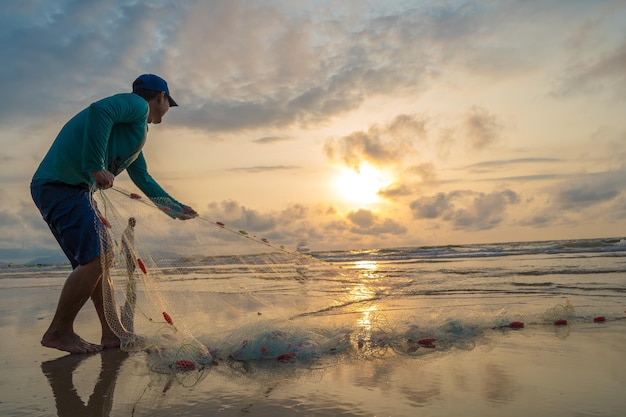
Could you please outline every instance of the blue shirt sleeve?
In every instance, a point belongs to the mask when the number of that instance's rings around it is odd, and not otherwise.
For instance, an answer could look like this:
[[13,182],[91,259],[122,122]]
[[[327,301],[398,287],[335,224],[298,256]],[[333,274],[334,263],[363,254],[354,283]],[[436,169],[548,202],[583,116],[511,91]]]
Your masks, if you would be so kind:
[[146,162],[143,153],[140,153],[135,161],[127,167],[127,171],[134,184],[158,207],[172,218],[176,218],[181,213],[183,205],[168,194],[151,176],[148,171]]

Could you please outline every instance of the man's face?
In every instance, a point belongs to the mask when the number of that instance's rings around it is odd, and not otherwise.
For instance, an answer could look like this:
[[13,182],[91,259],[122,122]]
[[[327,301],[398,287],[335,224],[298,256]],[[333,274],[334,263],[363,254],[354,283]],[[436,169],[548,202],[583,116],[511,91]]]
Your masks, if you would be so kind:
[[161,123],[162,119],[169,109],[169,101],[167,96],[165,92],[161,92],[154,98],[148,102],[150,108],[148,118],[148,123],[152,123],[157,124]]

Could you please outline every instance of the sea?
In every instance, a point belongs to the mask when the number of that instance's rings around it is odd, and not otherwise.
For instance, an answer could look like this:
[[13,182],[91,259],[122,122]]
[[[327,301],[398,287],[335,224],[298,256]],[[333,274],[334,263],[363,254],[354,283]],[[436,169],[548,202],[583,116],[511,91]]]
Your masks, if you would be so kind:
[[[181,283],[171,285],[171,292],[187,290],[198,282],[210,282],[205,287],[210,296],[222,299],[226,293],[247,292],[261,304],[250,308],[282,309],[282,318],[335,318],[338,323],[367,311],[395,325],[409,317],[415,317],[416,325],[428,319],[428,326],[444,326],[446,322],[458,320],[482,328],[507,325],[514,321],[527,324],[553,324],[555,320],[584,321],[601,317],[607,320],[623,320],[626,307],[626,239],[618,238],[587,239],[389,248],[340,251],[316,251],[306,255],[318,260],[326,271],[337,271],[346,273],[304,277],[281,276],[277,273],[255,278],[247,274],[215,275],[214,266],[202,261],[189,264]],[[0,265],[0,288],[62,286],[69,270],[69,264]],[[228,265],[235,271],[239,271],[236,265]],[[239,302],[233,298],[230,304]]]
[[[572,313],[572,318],[579,316],[585,319],[592,315],[609,317],[619,319],[623,318],[626,300],[626,240],[621,238],[605,238],[601,239],[585,239],[415,247],[345,251],[316,252],[314,256],[327,262],[361,272],[362,277],[382,279],[391,284],[395,280],[402,280],[406,283],[399,288],[400,297],[418,299],[431,305],[471,305],[475,307],[490,305],[495,309],[507,310],[511,314],[533,314],[546,313],[540,308],[561,305],[567,301],[580,313]],[[393,292],[381,296],[398,297]],[[457,310],[459,318],[468,316]]]
[[[310,256],[319,260],[331,269],[335,267],[353,273],[339,280],[341,292],[349,287],[347,280],[353,279],[352,284],[371,286],[371,297],[362,297],[363,302],[391,298],[398,299],[407,298],[425,300],[436,299],[438,304],[454,304],[461,300],[476,300],[476,304],[484,304],[486,300],[497,299],[504,308],[512,304],[531,304],[567,300],[576,307],[615,317],[623,314],[626,291],[626,239],[619,238],[586,239],[456,245],[386,248],[309,252]],[[17,264],[0,265],[0,288],[58,285],[64,281],[70,268],[69,264]],[[310,285],[324,292],[324,286],[328,287],[328,294],[332,295],[333,278],[323,282],[317,281]],[[204,274],[195,263],[195,278],[209,278],[210,268]]]
[[[323,268],[305,270],[301,276],[254,276],[215,273],[215,265],[195,261],[181,278],[165,282],[158,288],[178,301],[193,300],[192,320],[201,324],[195,338],[210,349],[213,361],[181,369],[171,365],[155,367],[154,356],[164,360],[164,349],[154,347],[128,354],[70,355],[54,358],[55,351],[39,347],[39,336],[51,318],[57,297],[69,270],[69,264],[0,266],[1,311],[6,375],[0,381],[7,391],[0,404],[6,415],[191,416],[330,416],[460,416],[475,415],[618,416],[626,406],[622,393],[626,378],[626,360],[622,350],[626,337],[626,239],[606,238],[310,252],[306,254]],[[169,311],[178,329],[154,315],[148,318],[164,336],[181,334],[186,316]],[[90,340],[98,337],[97,318],[84,315],[76,322],[79,333]],[[7,375],[22,375],[27,384],[14,383]],[[138,304],[138,316],[150,314]]]

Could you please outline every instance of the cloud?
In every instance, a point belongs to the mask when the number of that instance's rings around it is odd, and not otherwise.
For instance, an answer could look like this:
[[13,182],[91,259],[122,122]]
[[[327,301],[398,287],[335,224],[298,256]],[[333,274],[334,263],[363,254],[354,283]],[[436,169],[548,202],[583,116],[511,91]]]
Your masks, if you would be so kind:
[[535,214],[524,219],[518,222],[519,225],[525,227],[534,227],[538,228],[551,226],[555,224],[562,223],[564,219],[562,216],[558,216],[547,211],[543,211],[545,212]]
[[455,192],[450,194],[443,193],[439,193],[434,196],[420,198],[412,202],[410,206],[416,219],[436,219],[443,215],[451,209],[451,200],[461,193]]
[[324,152],[329,159],[334,160],[340,160],[348,166],[357,170],[363,161],[367,161],[377,165],[393,162],[402,155],[400,148],[393,143],[386,142],[380,137],[379,132],[375,129],[371,129],[367,132],[357,132],[338,139],[327,139],[324,146]]
[[[10,207],[0,209],[0,251],[0,260],[10,262],[19,261],[29,261],[39,256],[46,256],[63,254],[45,222],[32,202],[17,201],[12,203]],[[0,197],[4,197],[4,193],[0,188]]]
[[[612,50],[591,59],[587,59],[566,69],[564,74],[558,82],[553,92],[554,95],[561,97],[575,95],[588,92],[593,92],[597,94],[598,91],[607,90],[612,93],[626,89],[626,42],[623,42]],[[613,97],[619,100],[624,100],[623,94],[613,94]]]
[[404,226],[389,218],[381,218],[370,210],[360,209],[359,210],[351,212],[346,216],[350,223],[351,223],[350,232],[362,235],[369,235],[378,236],[383,234],[402,235],[406,234],[408,229]]
[[[578,4],[563,11],[559,2],[542,6],[543,13],[536,14],[537,4],[463,2],[431,2],[408,8],[395,3],[371,7],[330,3],[330,7],[304,7],[276,2],[155,0],[148,3],[129,0],[90,2],[62,0],[47,2],[6,2],[1,6],[4,66],[0,70],[2,91],[13,100],[0,103],[0,122],[15,116],[36,117],[41,112],[64,114],[75,112],[100,97],[129,89],[133,78],[144,71],[164,75],[184,110],[167,122],[212,132],[230,132],[269,127],[318,124],[357,108],[371,95],[416,94],[430,89],[435,81],[464,70],[496,81],[527,70],[546,48],[536,44],[530,54],[526,43],[529,36],[541,39],[540,24],[558,18],[572,20],[588,14],[590,6]],[[596,77],[619,77],[625,49],[623,45],[601,59],[578,70],[569,85]],[[476,147],[482,146],[494,139],[496,124],[488,115],[474,114],[468,122]],[[41,68],[46,68],[46,77],[41,76]],[[502,36],[503,31],[518,35]]]
[[475,180],[482,182],[491,182],[496,181],[500,182],[504,181],[509,182],[518,182],[541,181],[552,180],[561,178],[566,175],[552,174],[536,174],[534,175],[528,175],[512,176],[493,178],[481,179]]
[[[427,90],[444,73],[454,73],[458,68],[501,79],[526,67],[513,39],[500,36],[502,29],[523,31],[525,19],[538,19],[532,7],[508,3],[485,6],[478,2],[467,2],[460,6],[453,2],[429,3],[412,8],[379,6],[375,11],[355,4],[342,7],[348,19],[338,16],[338,5],[306,9],[270,2],[156,0],[149,3],[124,0],[99,2],[61,1],[1,5],[4,17],[0,36],[5,46],[3,67],[0,71],[3,92],[13,98],[10,103],[0,103],[1,121],[16,116],[35,116],[40,111],[70,113],[103,96],[128,89],[134,77],[143,72],[155,72],[166,77],[183,110],[170,123],[213,132],[230,132],[269,127],[316,124],[358,108],[369,96],[418,93]],[[497,125],[494,119],[478,111],[467,119],[474,146],[481,147],[493,140]],[[623,52],[619,49],[583,73],[616,75]],[[514,21],[501,18],[512,13],[519,17]],[[546,19],[559,8],[548,9]],[[403,130],[403,120],[399,118],[397,128]],[[40,68],[46,68],[46,77],[41,77]]]
[[286,208],[280,211],[280,216],[281,222],[284,224],[292,223],[297,221],[306,220],[310,214],[310,208],[302,204],[291,204]]
[[415,165],[410,167],[408,171],[417,176],[421,177],[423,182],[435,182],[437,179],[436,169],[433,163],[427,162],[429,163],[424,163]]
[[561,183],[553,189],[549,191],[553,198],[552,204],[556,209],[567,210],[578,210],[587,208],[601,203],[608,202],[615,199],[623,193],[626,189],[626,171],[622,170],[575,176],[566,182]]
[[406,142],[416,141],[416,139],[424,139],[427,137],[428,129],[427,129],[429,121],[422,115],[414,115],[400,114],[391,122],[386,127],[386,133],[392,137],[399,141]]
[[620,197],[611,202],[611,208],[607,211],[611,220],[615,221],[619,221],[625,219],[626,219],[626,195],[621,195]]
[[409,155],[414,153],[414,144],[419,140],[423,140],[426,134],[426,121],[422,116],[412,115],[399,115],[390,123],[383,126],[373,125],[366,131],[355,132],[340,138],[328,138],[324,144],[324,153],[330,160],[339,161],[358,171],[361,162],[365,161],[378,166],[397,164]]
[[395,235],[400,236],[407,233],[407,227],[389,218],[382,217],[369,210],[361,209],[348,213],[344,219],[333,208],[315,208],[300,204],[292,204],[278,212],[270,212],[262,213],[248,208],[232,200],[209,204],[209,217],[225,223],[230,228],[246,230],[251,233],[262,233],[264,237],[281,242],[291,243],[321,241],[325,241],[334,236],[349,240],[350,238],[346,233],[363,236],[381,237],[385,235]]
[[495,115],[489,113],[486,109],[474,105],[467,114],[463,126],[464,132],[467,137],[470,147],[475,150],[485,149],[496,141],[499,137],[503,127]]
[[268,137],[264,137],[253,140],[252,142],[260,145],[264,145],[282,142],[295,140],[293,138],[285,136],[266,136]]
[[278,221],[274,216],[262,214],[255,210],[247,208],[232,200],[229,200],[218,203],[211,203],[208,207],[210,217],[223,222],[230,226],[256,232],[262,232],[274,229],[277,225]]
[[[522,158],[506,160],[496,160],[486,161],[462,167],[458,169],[473,174],[501,174],[510,169],[516,170],[520,167],[529,167],[525,169],[537,170],[548,169],[554,169],[556,165],[566,166],[566,160],[557,158]],[[473,180],[483,182],[518,182],[541,181],[560,179],[567,178],[571,176],[570,174],[549,173],[543,174],[533,174],[505,176],[486,177]]]
[[[447,157],[455,142],[463,141],[471,151],[480,151],[490,147],[500,139],[504,128],[498,117],[483,107],[472,106],[458,119],[453,118],[437,121],[435,117],[424,114],[400,114],[387,124],[373,124],[367,131],[357,131],[343,137],[326,139],[324,143],[324,153],[329,160],[340,162],[356,170],[362,162],[366,161],[375,166],[392,166],[401,167],[406,164],[414,164],[404,171],[408,174],[419,176],[425,182],[435,181],[437,176],[432,162],[414,163],[421,155],[430,155],[431,148],[442,158]],[[484,162],[482,166],[501,164],[505,161]],[[511,160],[511,163],[533,162],[530,158],[525,161],[523,159]],[[474,167],[480,167],[477,163]]]
[[413,193],[412,187],[407,184],[401,183],[395,183],[387,187],[378,191],[378,195],[384,198],[389,199],[393,199],[402,197],[410,195]]
[[548,158],[544,157],[542,158],[523,158],[504,160],[497,160],[485,161],[463,167],[462,169],[480,173],[492,171],[494,169],[498,169],[511,166],[528,164],[531,165],[536,165],[539,163],[556,163],[563,162],[563,160],[558,158]]
[[75,112],[101,96],[123,91],[129,91],[133,79],[148,68],[156,72],[159,68],[163,50],[180,22],[182,9],[169,1],[155,1],[148,4],[131,1],[118,0],[109,2],[60,1],[52,2],[20,2],[12,6],[3,4],[10,16],[22,17],[5,20],[0,31],[0,38],[5,46],[3,53],[6,63],[0,70],[1,86],[5,94],[12,97],[11,102],[0,101],[0,121],[40,116],[41,112],[52,114],[56,113]]
[[231,228],[245,230],[251,233],[262,233],[264,237],[283,243],[294,243],[303,239],[324,238],[315,227],[311,226],[312,217],[317,213],[309,207],[301,204],[291,204],[278,212],[274,211],[262,212],[248,208],[232,199],[220,202],[214,202],[208,205],[208,216],[224,223]]
[[439,193],[433,196],[416,199],[409,205],[415,219],[428,219],[433,220],[438,219],[451,224],[454,229],[483,230],[492,229],[502,222],[508,206],[516,204],[520,201],[518,194],[509,189],[501,191],[495,191],[489,194],[471,191],[455,191],[448,193]]
[[269,172],[274,171],[291,170],[298,169],[301,167],[295,166],[278,165],[276,166],[259,166],[247,167],[231,168],[227,171],[241,171],[251,173]]
[[561,180],[551,186],[536,190],[534,195],[527,202],[526,217],[518,221],[519,225],[527,227],[548,227],[557,225],[570,224],[574,226],[580,224],[593,224],[599,221],[616,222],[626,217],[626,171],[622,170],[595,173],[561,176]]
[[[4,93],[14,98],[10,104],[0,104],[0,112],[5,118],[14,115],[35,115],[40,110],[74,112],[100,97],[119,91],[128,91],[133,78],[143,72],[156,72],[167,79],[184,111],[170,122],[213,132],[225,132],[266,127],[317,123],[357,108],[372,94],[388,95],[399,92],[423,91],[436,72],[433,67],[439,58],[432,53],[432,43],[459,41],[468,42],[476,15],[485,12],[476,8],[473,13],[461,13],[452,5],[434,7],[434,14],[426,8],[386,10],[384,17],[373,15],[363,8],[354,8],[351,19],[339,20],[332,9],[317,8],[314,14],[301,13],[278,4],[237,1],[199,1],[182,3],[168,0],[154,1],[149,4],[127,0],[118,0],[104,3],[70,1],[38,4],[35,10],[25,10],[27,6],[3,6],[7,15],[23,17],[5,21],[0,33],[5,46],[2,79],[12,81],[2,85]],[[438,27],[451,21],[456,29],[443,32]],[[39,68],[46,68],[47,77],[41,77]],[[31,96],[39,99],[33,104]]]
[[592,184],[581,184],[572,186],[557,193],[556,200],[558,205],[563,208],[573,208],[579,206],[586,206],[597,203],[612,200],[621,192],[613,186],[605,189],[600,189]]
[[[185,74],[185,82],[178,82],[183,100],[191,104],[176,122],[213,131],[233,131],[258,128],[316,124],[359,107],[369,95],[413,91],[420,88],[422,80],[430,77],[423,64],[428,61],[407,55],[417,51],[421,57],[429,49],[414,41],[418,31],[410,31],[419,15],[406,9],[403,16],[395,16],[395,22],[368,16],[363,10],[357,11],[347,20],[338,20],[333,11],[320,8],[312,15],[290,13],[290,9],[267,3],[252,4],[248,2],[197,2],[191,7],[188,18],[167,55],[168,73]],[[396,24],[400,24],[406,32],[398,38]],[[193,50],[195,54],[181,55],[179,50]],[[216,42],[212,40],[227,38],[229,42]]]
[[396,177],[395,181],[386,187],[378,191],[379,196],[391,201],[395,200],[399,201],[405,197],[414,195],[418,191],[420,187],[435,187],[438,183],[437,173],[434,164],[427,162],[428,163],[417,164],[409,167],[401,171]]

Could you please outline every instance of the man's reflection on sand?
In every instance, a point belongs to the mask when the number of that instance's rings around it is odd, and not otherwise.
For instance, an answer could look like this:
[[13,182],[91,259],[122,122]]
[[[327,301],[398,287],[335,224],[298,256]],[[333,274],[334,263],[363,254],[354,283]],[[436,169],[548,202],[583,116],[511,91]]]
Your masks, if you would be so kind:
[[97,354],[101,357],[101,369],[96,383],[87,403],[84,403],[73,384],[73,374],[79,366],[85,359],[93,357],[92,355],[71,354],[54,360],[43,362],[41,366],[43,372],[47,377],[53,392],[59,417],[95,416],[100,417],[109,416],[113,402],[113,394],[119,370],[124,360],[128,357],[128,353],[115,349],[110,349]]

